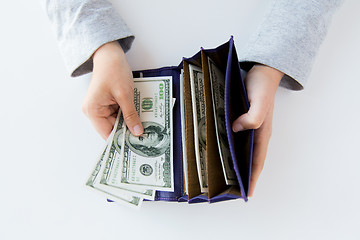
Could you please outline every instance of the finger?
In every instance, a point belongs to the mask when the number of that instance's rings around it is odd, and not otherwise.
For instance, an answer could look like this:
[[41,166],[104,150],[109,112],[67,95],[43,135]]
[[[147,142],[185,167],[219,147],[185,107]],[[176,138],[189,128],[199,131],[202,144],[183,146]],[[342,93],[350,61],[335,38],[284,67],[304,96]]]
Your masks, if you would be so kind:
[[114,126],[116,121],[116,116],[118,115],[114,114],[110,116],[107,118],[107,119],[112,126]]
[[110,122],[108,118],[110,117],[115,115],[115,119],[117,113],[118,105],[100,105],[94,102],[95,101],[90,101],[86,97],[82,106],[82,110],[85,115],[89,118],[93,125],[96,131],[100,134],[102,138],[107,139],[114,125],[115,121],[114,121],[110,118]]
[[101,135],[103,139],[107,139],[111,132],[115,123],[115,119],[114,121],[111,119],[100,117],[90,117],[90,119],[93,125],[97,132]]
[[100,104],[95,100],[96,98],[89,100],[89,97],[86,97],[83,103],[82,108],[82,112],[87,116],[90,118],[100,117],[105,118],[112,115],[117,112],[119,108],[118,104],[111,104],[110,106],[110,103]]
[[262,172],[264,166],[266,155],[267,150],[268,142],[262,141],[262,142],[255,144],[254,143],[254,148],[252,168],[251,178],[250,183],[249,196],[252,197],[254,193],[255,188],[261,172]]
[[258,129],[262,124],[268,111],[269,106],[269,102],[267,101],[262,101],[264,100],[260,98],[256,98],[249,104],[251,104],[248,112],[242,115],[236,119],[233,123],[232,128],[234,132],[236,132],[248,129]]
[[263,124],[259,129],[255,130],[253,159],[252,168],[252,170],[250,183],[249,196],[251,197],[253,196],[256,185],[256,184],[263,169],[267,153],[268,145],[270,140],[272,128],[273,107],[271,107],[271,108],[266,116],[266,117]]
[[245,83],[248,94],[250,104],[250,108],[248,112],[244,114],[234,121],[233,126],[233,131],[235,132],[247,129],[258,129],[262,124],[270,106],[273,104],[273,100],[278,86],[283,73],[279,71],[266,66],[260,65],[255,65],[248,73],[245,79]]
[[136,136],[140,136],[143,132],[144,130],[134,104],[133,99],[133,91],[131,88],[128,90],[122,87],[121,91],[115,92],[114,96],[116,101],[117,101],[120,106],[124,119],[125,122],[129,129],[132,134]]
[[116,114],[114,115],[116,115],[119,109],[119,105],[117,104],[113,104],[115,105],[110,105],[109,108],[110,109],[109,116]]

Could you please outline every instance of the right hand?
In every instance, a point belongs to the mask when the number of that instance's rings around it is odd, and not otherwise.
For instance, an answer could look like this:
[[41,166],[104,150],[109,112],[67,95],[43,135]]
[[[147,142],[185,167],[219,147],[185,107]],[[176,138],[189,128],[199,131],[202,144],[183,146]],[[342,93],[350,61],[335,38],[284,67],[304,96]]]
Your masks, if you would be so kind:
[[123,114],[125,122],[132,134],[139,137],[143,132],[143,127],[133,102],[133,90],[134,92],[132,72],[126,59],[125,53],[118,42],[114,41],[105,44],[98,48],[93,55],[93,61],[94,65],[92,78],[82,106],[82,110],[86,116],[90,119],[94,127],[104,139],[107,139],[111,132],[114,126],[116,118],[120,108]]
[[233,131],[236,132],[248,129],[255,129],[253,159],[249,193],[249,197],[253,196],[256,184],[263,169],[267,153],[268,146],[272,131],[272,124],[275,94],[281,80],[284,74],[278,70],[261,64],[256,64],[249,72],[244,80],[247,91],[250,104],[250,108],[248,112],[237,118],[233,123]]

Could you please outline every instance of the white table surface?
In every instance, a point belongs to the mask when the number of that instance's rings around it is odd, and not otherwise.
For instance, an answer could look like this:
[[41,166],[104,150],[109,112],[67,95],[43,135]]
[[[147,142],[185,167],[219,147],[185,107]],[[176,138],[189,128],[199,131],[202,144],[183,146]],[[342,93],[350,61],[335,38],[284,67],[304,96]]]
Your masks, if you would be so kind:
[[[348,0],[335,15],[327,37],[320,50],[305,90],[298,93],[279,88],[277,95],[272,137],[264,170],[258,183],[254,197],[246,203],[240,200],[213,204],[196,204],[192,205],[161,202],[146,202],[140,211],[107,203],[105,199],[84,187],[85,181],[104,142],[81,111],[81,106],[91,75],[73,79],[69,77],[44,13],[37,3],[32,1],[5,1],[0,9],[1,48],[0,55],[0,158],[1,164],[0,185],[0,239],[241,239],[360,239],[359,207],[360,197],[359,185],[360,179],[360,85],[359,72],[360,40],[359,1]],[[137,37],[127,59],[134,70],[178,64],[183,56],[191,56],[202,47],[214,47],[228,40],[230,35],[234,35],[237,48],[241,48],[261,21],[261,16],[266,10],[269,1],[206,1],[198,2],[187,0],[183,1],[119,1],[115,3],[124,18]]]

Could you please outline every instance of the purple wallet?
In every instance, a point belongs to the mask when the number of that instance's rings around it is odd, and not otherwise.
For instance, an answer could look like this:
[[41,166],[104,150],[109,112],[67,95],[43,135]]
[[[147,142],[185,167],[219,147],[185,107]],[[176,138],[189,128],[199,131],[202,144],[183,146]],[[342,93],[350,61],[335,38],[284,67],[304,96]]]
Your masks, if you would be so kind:
[[[252,161],[254,130],[248,130],[236,133],[233,132],[231,127],[234,120],[241,115],[247,112],[249,108],[249,104],[243,79],[241,75],[241,70],[234,43],[232,36],[229,41],[213,49],[203,49],[190,58],[184,58],[179,66],[167,67],[156,69],[137,71],[133,72],[134,78],[143,77],[172,76],[173,80],[173,97],[177,99],[173,109],[173,136],[174,192],[156,191],[155,201],[172,201],[193,203],[204,202],[212,203],[222,201],[241,198],[247,201],[250,182]],[[223,171],[219,167],[219,156],[215,157],[215,160],[209,160],[208,185],[209,189],[209,193],[201,193],[198,180],[191,183],[186,193],[184,189],[184,171],[188,171],[188,175],[195,171],[188,164],[188,169],[184,169],[183,160],[182,132],[181,121],[180,96],[181,85],[180,76],[181,72],[188,63],[202,68],[204,61],[204,56],[209,57],[222,72],[225,76],[225,90],[224,94],[225,102],[225,121],[226,133],[230,151],[233,169],[236,174],[236,179],[238,184],[229,186],[225,183]],[[185,85],[184,99],[187,90]],[[209,157],[217,155],[209,153]]]

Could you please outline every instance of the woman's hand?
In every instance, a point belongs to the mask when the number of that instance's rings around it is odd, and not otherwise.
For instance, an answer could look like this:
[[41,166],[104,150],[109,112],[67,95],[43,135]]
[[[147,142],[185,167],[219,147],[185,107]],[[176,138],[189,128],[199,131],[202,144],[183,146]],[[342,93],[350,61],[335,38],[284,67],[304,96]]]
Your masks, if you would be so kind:
[[272,123],[275,94],[281,79],[283,77],[283,73],[273,68],[263,65],[257,64],[250,70],[245,79],[245,84],[247,91],[250,104],[250,108],[248,112],[242,115],[234,121],[232,127],[234,132],[236,132],[248,129],[255,129],[254,148],[252,170],[249,193],[249,196],[252,197],[255,189],[256,183],[263,168],[272,131]]
[[110,134],[115,123],[115,120],[120,107],[127,125],[133,135],[138,136],[143,133],[143,127],[133,102],[133,81],[132,72],[126,59],[126,56],[117,40],[103,45],[93,54],[93,61],[94,65],[92,78],[85,98],[82,107],[83,112],[91,121],[93,125],[103,138],[106,139]]

